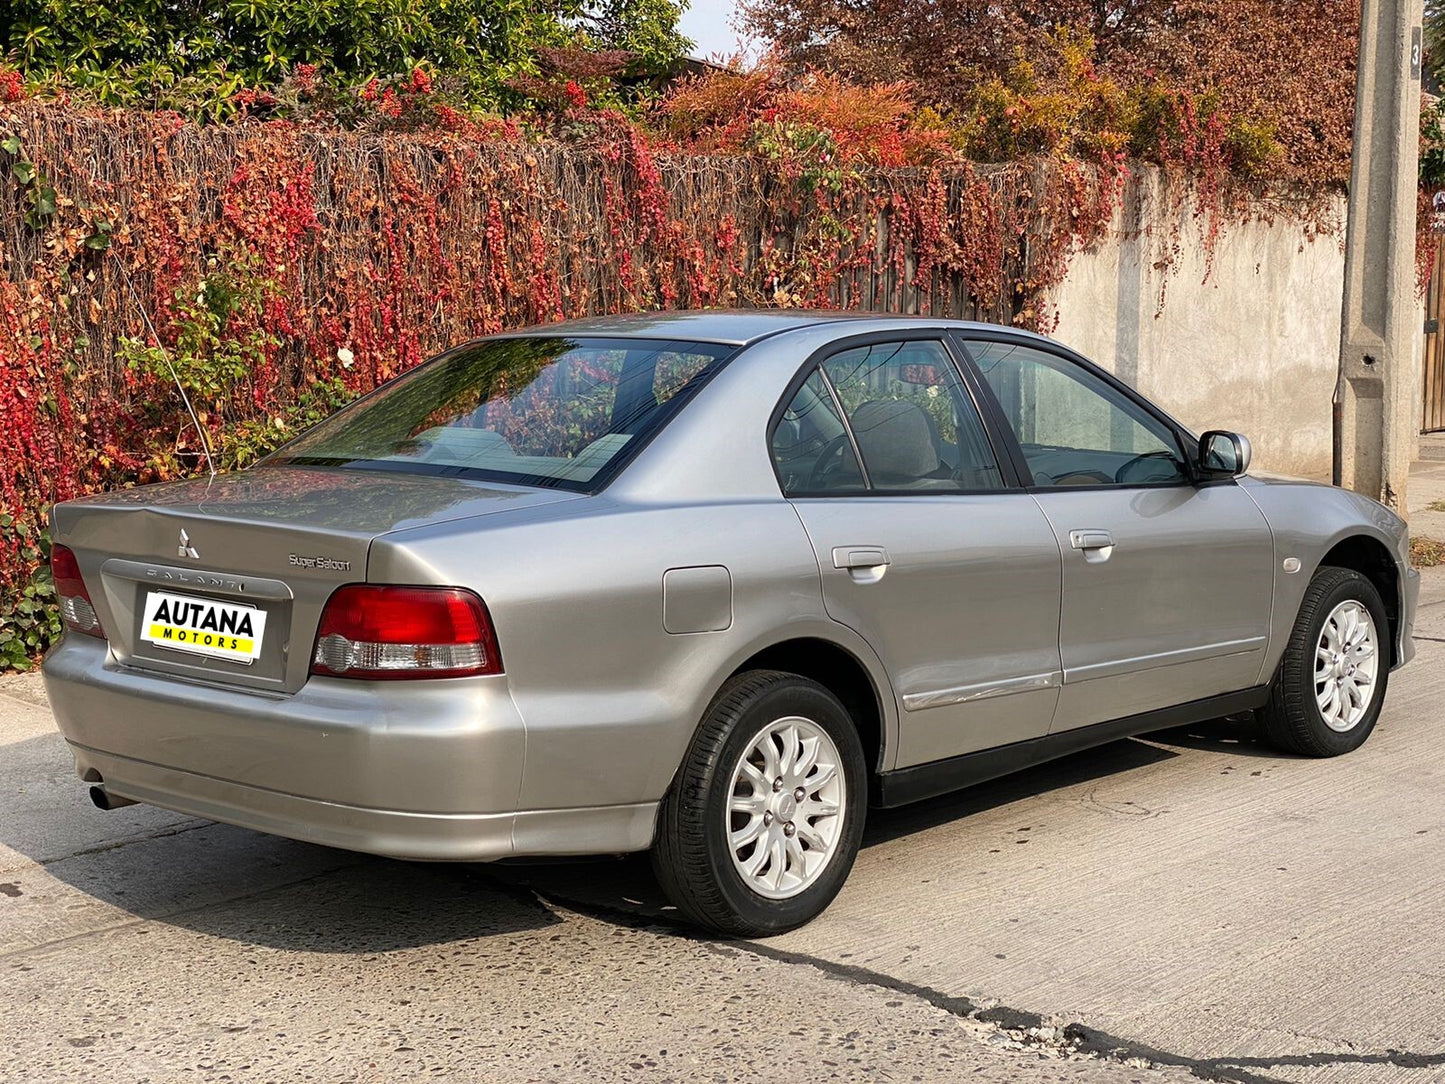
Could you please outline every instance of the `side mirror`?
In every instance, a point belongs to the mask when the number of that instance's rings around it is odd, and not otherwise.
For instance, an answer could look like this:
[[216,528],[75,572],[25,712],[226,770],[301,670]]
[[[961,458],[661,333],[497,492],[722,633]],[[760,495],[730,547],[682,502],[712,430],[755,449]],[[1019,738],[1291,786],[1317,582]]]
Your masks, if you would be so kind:
[[1218,478],[1237,477],[1247,472],[1253,451],[1247,438],[1237,433],[1216,430],[1207,432],[1200,437],[1197,464],[1203,476]]

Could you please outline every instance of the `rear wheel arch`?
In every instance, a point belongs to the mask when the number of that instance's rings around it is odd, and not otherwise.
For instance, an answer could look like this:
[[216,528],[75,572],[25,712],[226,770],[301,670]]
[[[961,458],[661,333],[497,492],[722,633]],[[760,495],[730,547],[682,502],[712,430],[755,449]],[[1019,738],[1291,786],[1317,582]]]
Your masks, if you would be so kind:
[[1371,536],[1358,534],[1340,540],[1325,554],[1314,573],[1328,567],[1342,568],[1357,572],[1369,579],[1379,593],[1384,604],[1389,624],[1389,665],[1393,666],[1397,660],[1401,611],[1400,594],[1400,571],[1390,550],[1383,542]]
[[860,847],[866,811],[869,774],[855,724],[835,694],[812,679],[781,671],[749,668],[730,678],[712,701],[690,745],[674,784],[660,802],[650,860],[660,886],[683,916],[728,936],[766,936],[791,930],[819,915],[841,889]]
[[847,710],[857,730],[871,778],[875,778],[882,768],[886,739],[882,692],[866,665],[851,651],[832,641],[817,637],[798,637],[773,644],[753,653],[723,680],[722,685],[748,671],[767,670],[795,674],[817,682],[837,697]]
[[662,791],[663,796],[676,789],[688,752],[721,697],[734,680],[748,673],[773,671],[813,680],[840,700],[857,732],[868,774],[869,804],[876,804],[878,782],[895,739],[898,722],[891,708],[893,692],[887,673],[867,642],[859,638],[854,645],[845,644],[852,630],[838,625],[844,644],[816,624],[807,625],[785,639],[741,645],[731,659],[714,671],[716,676],[681,739],[676,764]]

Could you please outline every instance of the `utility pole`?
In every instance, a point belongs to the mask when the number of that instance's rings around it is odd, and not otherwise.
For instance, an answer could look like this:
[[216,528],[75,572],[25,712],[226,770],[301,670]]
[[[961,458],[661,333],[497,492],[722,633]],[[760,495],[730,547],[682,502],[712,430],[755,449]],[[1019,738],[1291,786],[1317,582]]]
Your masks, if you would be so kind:
[[1422,0],[1363,0],[1348,216],[1339,377],[1335,397],[1335,481],[1405,515],[1407,473],[1417,445],[1422,321],[1415,290],[1415,246],[1421,65],[1423,59]]

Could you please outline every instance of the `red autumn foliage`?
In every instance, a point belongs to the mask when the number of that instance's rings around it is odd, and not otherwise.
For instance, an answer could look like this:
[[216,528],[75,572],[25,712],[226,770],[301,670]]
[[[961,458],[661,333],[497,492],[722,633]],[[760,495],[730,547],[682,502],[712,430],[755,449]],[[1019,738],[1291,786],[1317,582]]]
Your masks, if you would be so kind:
[[12,103],[18,101],[25,96],[24,81],[19,72],[12,69],[0,66],[0,104]]
[[1271,171],[1277,179],[1298,184],[1341,184],[1347,178],[1360,0],[1130,0],[1126,3],[1102,3],[1097,0],[898,0],[885,4],[858,4],[850,0],[742,0],[744,19],[750,30],[775,43],[787,71],[825,70],[863,84],[909,81],[921,101],[947,115],[967,113],[989,80],[1007,80],[1014,66],[1049,57],[1060,34],[1089,42],[1092,74],[1131,95],[1153,87],[1170,94],[1184,94],[1273,137],[1283,152]]
[[317,65],[303,63],[296,66],[293,76],[299,90],[304,94],[314,93],[319,83],[319,70]]
[[786,80],[765,66],[749,71],[716,71],[681,83],[657,108],[665,130],[693,150],[737,152],[757,147],[768,138],[792,142],[794,150],[807,155],[810,134],[827,136],[827,151],[839,163],[890,168],[929,163],[951,155],[949,135],[932,112],[920,111],[911,85],[905,82],[868,86],[853,84],[835,75],[812,71],[795,80]]
[[1211,240],[1225,222],[1244,164],[1261,158],[1240,141],[1251,133],[1205,97],[1152,84],[1130,97],[1098,73],[1090,42],[1065,35],[1050,38],[1052,53],[986,84],[970,116],[943,115],[908,78],[863,87],[834,71],[728,70],[681,82],[640,123],[615,108],[618,56],[544,55],[543,74],[513,81],[532,107],[514,118],[479,115],[449,93],[448,77],[419,69],[341,93],[303,64],[279,87],[241,91],[236,123],[201,128],[174,114],[117,113],[15,99],[0,105],[0,135],[14,136],[34,170],[61,193],[55,207],[32,223],[40,181],[0,183],[0,614],[35,562],[5,518],[39,529],[48,503],[83,491],[175,477],[198,467],[201,447],[148,338],[135,290],[196,399],[203,425],[226,466],[244,465],[338,405],[448,345],[483,333],[589,313],[706,306],[819,306],[964,315],[1050,330],[1049,290],[1062,279],[1072,253],[1099,238],[1120,204],[1138,131],[1147,131],[1150,156],[1190,193],[1198,227]]
[[[981,169],[950,160],[883,173],[870,165],[915,161],[901,87],[867,103],[827,79],[776,94],[756,116],[806,125],[830,124],[840,154],[854,165],[817,184],[780,159],[734,155],[725,178],[713,159],[657,151],[642,129],[604,113],[576,149],[529,141],[515,123],[469,117],[390,84],[370,94],[375,109],[425,110],[437,123],[414,130],[344,133],[290,120],[256,120],[205,129],[162,115],[88,112],[24,102],[0,109],[0,123],[67,198],[40,230],[22,222],[17,188],[0,186],[0,389],[0,511],[38,528],[48,503],[82,491],[170,477],[196,469],[201,448],[164,370],[144,362],[149,342],[133,287],[171,351],[223,462],[245,463],[345,397],[365,391],[450,344],[484,333],[593,312],[705,306],[796,305],[937,311],[1047,327],[1043,290],[1061,272],[1068,244],[1089,240],[1110,217],[1117,194],[1116,176],[1071,164],[1041,173],[1030,165]],[[0,595],[20,585],[30,570],[12,536],[0,529]],[[104,221],[109,247],[92,246]],[[1044,230],[1043,213],[1063,224]]]

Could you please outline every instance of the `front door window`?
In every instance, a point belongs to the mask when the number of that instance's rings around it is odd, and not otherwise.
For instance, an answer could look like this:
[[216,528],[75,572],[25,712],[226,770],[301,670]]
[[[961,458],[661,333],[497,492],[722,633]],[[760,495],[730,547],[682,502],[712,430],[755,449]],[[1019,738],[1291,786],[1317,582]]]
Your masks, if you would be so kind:
[[1022,449],[1032,484],[1039,487],[1168,485],[1185,483],[1189,476],[1177,440],[1169,427],[1103,380],[1063,357],[1011,342],[970,342],[967,347],[982,375],[994,393]]

